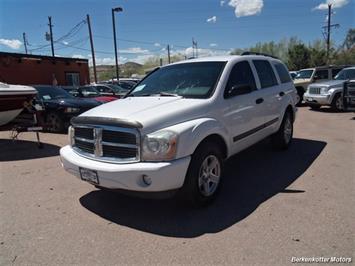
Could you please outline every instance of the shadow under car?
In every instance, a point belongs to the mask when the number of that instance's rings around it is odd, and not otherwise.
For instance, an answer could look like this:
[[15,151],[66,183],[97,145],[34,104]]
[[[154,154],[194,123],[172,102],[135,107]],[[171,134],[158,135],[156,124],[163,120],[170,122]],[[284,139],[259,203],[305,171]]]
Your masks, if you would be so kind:
[[316,159],[326,146],[326,142],[295,138],[288,151],[282,152],[273,151],[270,147],[268,140],[263,141],[256,145],[232,157],[226,162],[224,178],[218,197],[209,207],[200,209],[191,209],[177,203],[175,199],[158,200],[135,198],[122,195],[117,193],[100,190],[92,191],[80,198],[80,203],[90,211],[111,222],[146,232],[164,236],[190,238],[199,236],[208,233],[214,233],[222,231],[247,217],[261,204],[278,193],[301,193],[305,192],[302,188],[294,189],[285,189],[305,172]]

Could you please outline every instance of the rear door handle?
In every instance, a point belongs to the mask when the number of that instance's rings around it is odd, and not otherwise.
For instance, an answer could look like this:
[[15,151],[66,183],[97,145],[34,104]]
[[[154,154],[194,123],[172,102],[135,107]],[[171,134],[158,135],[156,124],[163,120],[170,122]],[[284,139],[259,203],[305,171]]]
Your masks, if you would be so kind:
[[284,92],[280,92],[279,95],[281,97],[285,95],[285,93]]
[[257,98],[255,102],[257,103],[255,104],[260,104],[265,100],[263,98],[259,98],[258,99]]

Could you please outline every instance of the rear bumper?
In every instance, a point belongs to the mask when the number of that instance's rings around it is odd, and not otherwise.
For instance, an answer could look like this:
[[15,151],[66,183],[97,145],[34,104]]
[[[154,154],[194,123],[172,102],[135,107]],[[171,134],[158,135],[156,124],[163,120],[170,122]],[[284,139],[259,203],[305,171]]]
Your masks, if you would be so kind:
[[331,95],[324,95],[310,94],[306,92],[303,97],[304,101],[309,104],[320,105],[331,105]]
[[[116,164],[97,161],[83,157],[74,152],[72,148],[69,145],[64,147],[60,151],[60,156],[63,167],[66,171],[81,179],[79,168],[84,168],[96,171],[99,179],[99,184],[92,184],[103,188],[114,189],[119,189],[138,192],[158,192],[174,190],[182,187],[185,179],[186,174],[190,161],[190,156],[187,157],[167,162],[143,162],[124,164]],[[152,183],[148,186],[143,180],[143,175],[148,176]]]

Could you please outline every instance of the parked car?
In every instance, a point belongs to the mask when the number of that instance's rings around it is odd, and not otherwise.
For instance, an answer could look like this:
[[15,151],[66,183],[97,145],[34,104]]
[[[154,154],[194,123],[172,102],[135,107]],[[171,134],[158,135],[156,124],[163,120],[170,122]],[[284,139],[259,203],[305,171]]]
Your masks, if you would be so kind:
[[46,126],[48,131],[55,132],[63,132],[69,125],[70,119],[88,110],[101,104],[101,103],[95,100],[91,99],[84,99],[76,98],[70,94],[62,88],[58,86],[36,85],[32,86],[38,91],[35,101],[43,106],[45,110],[44,117]]
[[297,71],[291,71],[289,72],[292,79],[294,80],[298,73]]
[[64,88],[65,90],[75,97],[86,98],[91,98],[102,103],[106,103],[115,100],[117,100],[117,97],[111,96],[105,96],[100,93],[96,88],[95,86],[90,85],[85,85],[85,86],[66,88]]
[[176,192],[191,203],[198,206],[210,203],[216,196],[223,178],[224,161],[233,155],[265,138],[270,137],[275,148],[287,149],[291,143],[296,112],[297,93],[286,66],[279,60],[270,57],[257,55],[202,58],[179,62],[162,67],[152,72],[128,95],[122,100],[111,102],[93,109],[72,120],[72,125],[69,130],[71,143],[60,150],[62,165],[68,172],[100,188],[124,190],[142,194],[169,193]]
[[113,97],[120,98],[124,96],[128,93],[130,89],[126,89],[118,85],[112,84],[92,84],[89,86],[91,86],[97,89],[102,96],[109,96]]
[[299,96],[299,101],[298,106],[302,103],[304,93],[305,93],[309,85],[313,83],[317,83],[333,79],[339,71],[343,69],[346,66],[321,66],[323,67],[318,67],[300,70],[294,80],[294,84],[297,90],[297,92]]
[[343,102],[342,95],[344,83],[349,80],[355,79],[355,67],[349,67],[343,69],[335,76],[334,80],[322,82],[314,84],[309,85],[307,90],[304,96],[304,101],[309,104],[312,109],[318,109],[322,106],[331,106],[334,110],[339,111],[343,110]]

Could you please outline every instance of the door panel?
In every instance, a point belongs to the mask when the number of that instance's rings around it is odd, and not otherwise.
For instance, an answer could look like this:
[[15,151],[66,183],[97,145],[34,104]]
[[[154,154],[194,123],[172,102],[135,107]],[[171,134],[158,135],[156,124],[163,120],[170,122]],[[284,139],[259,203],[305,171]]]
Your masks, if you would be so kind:
[[[235,64],[230,74],[224,95],[225,107],[223,111],[224,122],[229,130],[230,132],[232,147],[232,152],[234,153],[256,142],[261,139],[259,132],[255,132],[255,129],[260,128],[264,123],[263,105],[262,92],[257,89],[253,72],[248,61],[243,61]],[[231,96],[229,93],[232,87],[237,87],[240,86],[249,86],[250,92],[243,91],[242,95]],[[258,105],[255,101],[262,99],[262,100]]]

